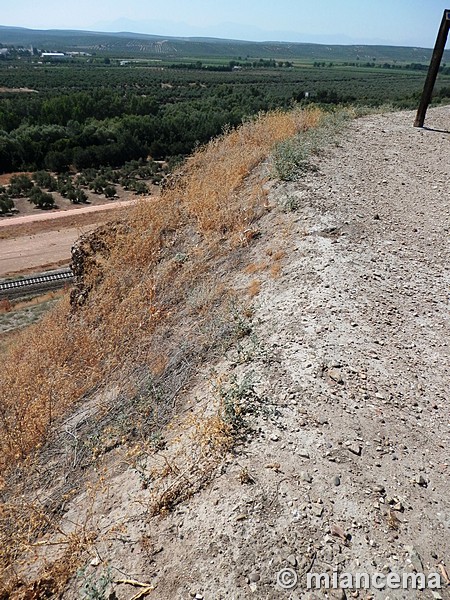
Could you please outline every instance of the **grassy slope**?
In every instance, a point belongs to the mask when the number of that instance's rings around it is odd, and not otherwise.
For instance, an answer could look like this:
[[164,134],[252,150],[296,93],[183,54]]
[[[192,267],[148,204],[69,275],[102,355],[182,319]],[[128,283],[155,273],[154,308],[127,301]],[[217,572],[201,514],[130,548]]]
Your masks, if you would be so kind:
[[[148,439],[176,413],[173,398],[206,359],[219,354],[245,332],[246,299],[235,290],[235,273],[244,267],[252,239],[258,235],[258,220],[268,209],[262,176],[255,172],[277,144],[315,127],[323,117],[318,109],[306,111],[277,112],[262,115],[215,140],[194,154],[158,201],[142,202],[127,219],[104,228],[95,240],[104,244],[88,260],[83,283],[92,287],[85,303],[74,310],[65,297],[41,322],[23,332],[1,361],[0,452],[4,488],[0,492],[0,564],[5,575],[0,580],[0,597],[16,597],[12,591],[51,582],[52,589],[61,589],[77,567],[77,559],[90,541],[75,536],[66,542],[68,555],[45,567],[45,578],[36,566],[26,582],[18,575],[21,558],[31,551],[42,532],[58,531],[58,522],[52,523],[61,508],[50,503],[35,505],[31,499],[49,460],[41,461],[39,450],[54,458],[60,452],[53,445],[63,417],[78,407],[90,415],[79,454],[90,448],[91,460],[101,442],[101,430],[114,446],[138,439]],[[214,416],[201,426],[214,432],[220,447],[228,445],[229,426]],[[74,482],[63,477],[63,486],[58,495],[60,499],[82,484],[82,473]],[[97,399],[115,389],[116,405],[96,407]],[[31,474],[26,493],[19,491],[23,477],[24,470]],[[51,469],[53,485],[61,461]]]
[[[212,142],[189,160],[182,176],[156,201],[142,202],[128,220],[104,230],[102,237],[103,250],[92,259],[84,277],[84,283],[92,289],[83,307],[71,311],[67,297],[43,321],[20,336],[18,342],[1,361],[0,406],[0,467],[6,469],[25,456],[45,438],[53,422],[76,401],[108,377],[118,373],[122,381],[131,365],[151,374],[165,369],[164,363],[170,364],[173,341],[166,345],[166,336],[181,320],[194,331],[185,342],[194,356],[214,342],[209,333],[223,304],[231,299],[231,291],[218,284],[213,274],[217,261],[225,260],[231,249],[246,246],[255,233],[256,221],[265,211],[265,193],[260,185],[245,185],[246,179],[277,143],[315,125],[321,116],[318,110],[273,113],[263,116]],[[223,336],[228,325],[224,322],[214,335]],[[130,389],[134,389],[138,382],[130,382]]]

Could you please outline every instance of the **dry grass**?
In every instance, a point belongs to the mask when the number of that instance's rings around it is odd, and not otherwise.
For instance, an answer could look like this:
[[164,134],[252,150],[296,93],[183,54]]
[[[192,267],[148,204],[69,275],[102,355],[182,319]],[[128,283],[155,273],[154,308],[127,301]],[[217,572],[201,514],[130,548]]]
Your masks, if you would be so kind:
[[[151,343],[148,337],[163,320],[169,322],[186,298],[186,291],[210,269],[210,263],[227,251],[227,243],[217,243],[225,234],[236,243],[264,211],[265,198],[259,189],[243,190],[246,179],[277,142],[316,125],[320,117],[320,111],[270,112],[211,142],[188,161],[183,178],[156,201],[142,202],[129,220],[127,230],[110,236],[111,251],[103,265],[103,280],[94,289],[85,307],[75,315],[70,314],[67,300],[62,301],[57,308],[35,327],[23,333],[0,365],[2,374],[0,420],[0,468],[5,469],[42,441],[55,418],[127,358],[135,358],[138,352],[145,362]],[[200,314],[208,309],[221,294],[220,289],[195,308]],[[189,249],[187,262],[177,262],[174,252],[184,247]],[[189,240],[198,231],[200,236],[193,248],[188,248]]]
[[276,112],[262,116],[241,126],[240,128],[210,142],[206,149],[195,154],[189,163],[189,174],[181,198],[187,210],[197,221],[200,228],[204,231],[226,231],[245,230],[260,215],[263,208],[261,201],[262,189],[254,189],[244,204],[238,193],[245,180],[259,163],[267,157],[273,147],[279,142],[317,125],[321,113],[317,110],[310,111],[296,111],[289,113]]
[[81,566],[83,557],[92,547],[99,534],[93,509],[94,492],[91,490],[86,510],[78,522],[71,522],[60,525],[58,515],[53,515],[41,500],[32,501],[24,494],[13,502],[2,503],[0,513],[1,522],[0,537],[0,560],[3,570],[0,580],[0,599],[11,598],[18,599],[57,597],[77,569]]
[[270,255],[274,261],[279,261],[286,257],[287,254],[285,250],[281,249],[277,249],[279,250],[273,250],[268,253],[269,257]]
[[10,312],[12,309],[12,305],[9,299],[2,299],[0,302],[0,314],[4,314]]
[[150,493],[149,512],[150,516],[163,515],[171,511],[175,506],[191,497],[209,482],[213,476],[217,468],[223,461],[227,453],[233,446],[236,433],[231,425],[224,420],[223,416],[220,412],[208,417],[197,417],[188,424],[191,430],[189,441],[181,446],[176,454],[160,468],[151,472],[152,488]]
[[248,287],[248,288],[247,292],[250,298],[252,298],[259,294],[261,290],[261,281],[257,279],[253,279]]
[[[150,487],[150,499],[148,509],[150,516],[163,515],[171,511],[175,506],[191,497],[212,479],[218,468],[226,461],[227,455],[247,429],[246,415],[250,412],[256,413],[261,400],[255,391],[251,378],[245,376],[241,381],[217,379],[214,383],[212,395],[204,407],[196,407],[195,412],[189,415],[179,426],[178,438],[170,450],[159,455],[160,466],[154,466],[150,469],[140,468],[141,477],[145,488]],[[138,450],[133,460],[142,458]]]
[[8,313],[8,312],[20,310],[31,307],[33,307],[46,302],[50,300],[54,300],[63,296],[64,292],[61,290],[54,291],[49,291],[34,297],[23,300],[24,299],[15,300],[11,301],[7,299],[0,300],[0,314]]
[[[67,296],[38,324],[21,333],[0,362],[2,377],[0,384],[0,470],[6,478],[35,450],[44,446],[50,435],[57,436],[60,420],[76,402],[90,393],[93,399],[102,381],[121,388],[120,402],[98,416],[109,426],[121,419],[129,425],[132,408],[135,430],[144,431],[145,419],[154,412],[165,415],[174,409],[177,393],[195,366],[216,347],[220,349],[247,332],[242,315],[237,311],[235,293],[231,290],[230,269],[244,267],[246,248],[259,233],[256,221],[267,209],[267,200],[260,179],[252,175],[254,169],[267,157],[278,142],[317,125],[322,114],[318,110],[279,112],[263,115],[224,135],[196,152],[183,168],[182,176],[164,191],[159,199],[141,202],[126,221],[107,230],[102,251],[93,257],[84,279],[90,290],[83,306],[71,309]],[[198,451],[211,459],[189,488],[194,491],[229,445],[230,433],[226,420],[214,416],[195,434],[207,444]],[[162,510],[182,495],[183,482],[176,484],[155,503]],[[1,512],[11,502],[11,492],[6,491],[0,499],[0,528],[6,527]],[[8,555],[17,556],[17,549]],[[10,545],[16,543],[10,535]]]
[[244,270],[244,273],[251,275],[256,273],[261,272],[267,269],[268,265],[266,261],[262,261],[255,263],[253,262],[247,265]]
[[274,277],[274,279],[279,277],[281,272],[281,265],[278,261],[277,263],[274,263],[270,268],[270,274],[273,279]]
[[[280,275],[281,269],[281,262],[286,256],[286,251],[281,249],[276,250],[269,248],[266,252],[268,259],[257,262],[249,262],[243,270],[244,273],[248,275],[253,275],[257,273],[261,273],[268,270],[272,278],[276,278]],[[260,290],[260,284],[258,288],[257,281],[259,280],[254,280],[249,284],[248,292],[250,296],[258,294]]]

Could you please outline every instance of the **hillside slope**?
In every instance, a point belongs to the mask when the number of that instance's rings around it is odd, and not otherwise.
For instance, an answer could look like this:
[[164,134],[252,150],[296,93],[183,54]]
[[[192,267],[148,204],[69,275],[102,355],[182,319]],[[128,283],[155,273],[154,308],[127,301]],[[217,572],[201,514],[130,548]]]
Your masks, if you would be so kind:
[[[353,122],[337,148],[330,149],[318,162],[318,170],[303,182],[274,186],[270,198],[275,204],[294,197],[299,208],[285,232],[268,219],[260,242],[253,250],[256,264],[277,241],[287,254],[280,277],[263,280],[254,318],[254,339],[241,352],[247,355],[242,365],[234,349],[228,359],[215,367],[224,377],[252,375],[262,407],[258,416],[250,416],[254,431],[210,487],[147,530],[152,543],[150,557],[130,542],[113,546],[112,565],[156,585],[155,598],[188,598],[200,593],[204,598],[304,598],[303,591],[284,592],[275,585],[277,572],[285,565],[303,573],[308,569],[321,573],[338,564],[343,572],[382,571],[436,570],[442,561],[450,571],[449,430],[449,323],[448,319],[450,198],[448,188],[450,161],[450,108],[430,112],[427,131],[412,128],[412,113],[371,116]],[[132,484],[125,492],[126,474],[117,479],[116,492],[129,499],[135,494]],[[415,598],[415,590],[389,592],[389,598]],[[192,396],[205,394],[203,382]],[[119,523],[127,513],[115,508]],[[338,526],[351,541],[340,539]],[[450,598],[449,590],[441,590],[442,598]],[[376,598],[387,594],[370,590]],[[432,599],[431,591],[419,596]]]
[[[56,49],[63,51],[87,51],[99,54],[115,52],[123,56],[153,56],[158,58],[201,57],[207,58],[222,57],[239,57],[281,59],[294,58],[314,60],[358,60],[365,61],[386,60],[420,62],[428,63],[433,50],[427,48],[371,45],[337,45],[272,41],[262,42],[251,42],[243,40],[232,40],[209,38],[184,38],[167,36],[142,34],[130,32],[112,33],[70,30],[38,30],[16,27],[0,26],[0,43]],[[443,59],[449,61],[450,51],[446,50]]]
[[[248,289],[255,304],[246,336],[232,346],[222,358],[214,358],[195,375],[194,384],[184,391],[183,411],[172,426],[143,453],[110,452],[106,458],[100,484],[66,502],[61,529],[68,531],[73,523],[95,524],[97,539],[91,544],[85,570],[72,580],[63,598],[88,597],[86,589],[113,589],[120,600],[146,590],[149,598],[172,599],[325,598],[325,591],[305,592],[306,574],[330,572],[367,573],[439,572],[443,588],[437,591],[391,590],[331,591],[331,598],[450,598],[450,520],[449,477],[450,462],[449,325],[448,321],[450,197],[447,181],[450,169],[450,107],[430,110],[426,130],[414,129],[412,112],[372,115],[350,122],[338,142],[313,159],[316,165],[300,181],[268,184],[268,203],[275,208],[259,220],[259,236],[248,248],[250,259],[244,271],[234,277],[235,290]],[[215,418],[217,404],[240,433],[235,447],[227,446],[227,433]],[[300,584],[294,589],[281,589],[276,576],[285,567],[297,573]]]

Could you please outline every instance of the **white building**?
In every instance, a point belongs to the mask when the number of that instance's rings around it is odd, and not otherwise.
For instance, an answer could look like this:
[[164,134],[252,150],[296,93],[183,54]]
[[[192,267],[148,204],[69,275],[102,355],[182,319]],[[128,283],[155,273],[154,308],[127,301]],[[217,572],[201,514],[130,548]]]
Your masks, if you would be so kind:
[[63,60],[67,58],[67,57],[64,53],[58,52],[44,52],[41,54],[41,58],[45,61],[45,60],[54,61]]

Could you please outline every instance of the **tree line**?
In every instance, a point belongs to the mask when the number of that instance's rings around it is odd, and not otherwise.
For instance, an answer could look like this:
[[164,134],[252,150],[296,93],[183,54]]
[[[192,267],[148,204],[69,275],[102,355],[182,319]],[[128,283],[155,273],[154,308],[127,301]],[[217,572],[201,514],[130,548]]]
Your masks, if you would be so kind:
[[[243,119],[260,111],[290,107],[294,103],[318,102],[325,105],[359,103],[370,106],[390,102],[397,106],[414,108],[423,85],[424,74],[418,70],[369,69],[336,67],[326,69],[293,67],[287,62],[280,69],[270,61],[261,60],[262,68],[233,69],[246,61],[230,61],[230,71],[220,72],[186,68],[175,68],[143,66],[71,65],[34,66],[17,61],[12,68],[0,65],[0,76],[4,87],[36,89],[33,93],[0,93],[0,172],[48,170],[61,173],[71,168],[79,170],[107,166],[116,168],[131,160],[147,159],[165,160],[189,153],[198,145],[221,133],[225,126],[237,126]],[[447,99],[450,77],[442,75],[441,83],[435,95],[436,99]],[[196,67],[204,65],[198,60]]]
[[113,89],[105,89],[62,94],[48,98],[20,95],[10,99],[3,98],[0,105],[0,168],[1,172],[46,169],[58,172],[67,170],[72,164],[77,170],[105,165],[118,167],[131,160],[145,159],[149,156],[159,160],[178,155],[187,155],[196,145],[206,143],[210,138],[219,134],[225,125],[235,126],[246,116],[281,105],[287,106],[292,100],[292,96],[284,98],[281,102],[275,101],[252,86],[244,94],[240,87],[223,90],[219,86],[214,93],[202,99],[178,96],[176,92],[172,94],[170,102],[161,101],[164,94],[149,96],[131,92],[119,92]]

